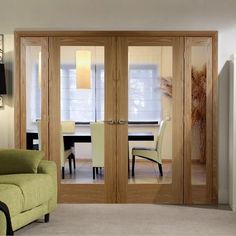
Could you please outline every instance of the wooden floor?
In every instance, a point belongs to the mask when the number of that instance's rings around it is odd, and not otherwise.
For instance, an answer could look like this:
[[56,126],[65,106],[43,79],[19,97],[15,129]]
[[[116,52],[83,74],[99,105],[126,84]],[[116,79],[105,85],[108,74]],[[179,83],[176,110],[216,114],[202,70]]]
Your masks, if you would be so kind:
[[[147,160],[142,159],[136,160],[135,171],[135,177],[129,177],[128,183],[132,184],[139,183],[150,183],[167,184],[171,184],[172,180],[172,165],[171,161],[163,161],[163,177],[160,176],[158,166],[156,163]],[[104,170],[102,169],[100,174],[96,175],[96,180],[93,180],[92,173],[92,160],[86,160],[76,159],[76,167],[71,176],[69,173],[68,162],[65,171],[65,179],[61,180],[63,184],[75,184],[92,183],[96,184],[97,183],[104,183]],[[196,161],[194,161],[192,165],[192,185],[204,185],[206,182],[206,170],[205,166]],[[130,165],[131,167],[131,162]]]

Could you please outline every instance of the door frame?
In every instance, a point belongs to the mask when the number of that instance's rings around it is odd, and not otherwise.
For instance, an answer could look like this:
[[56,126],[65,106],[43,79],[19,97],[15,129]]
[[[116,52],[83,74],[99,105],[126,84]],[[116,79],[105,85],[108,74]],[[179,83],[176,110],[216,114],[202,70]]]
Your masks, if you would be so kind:
[[[15,104],[14,102],[15,132],[15,148],[25,148],[20,141],[24,131],[21,128],[22,121],[21,117],[25,114],[21,107],[23,100],[23,95],[21,91],[22,84],[21,73],[21,58],[20,53],[21,43],[21,38],[26,37],[96,37],[166,37],[208,37],[212,38],[212,107],[212,136],[211,134],[212,140],[212,192],[211,203],[214,204],[218,203],[218,69],[218,31],[31,31],[26,30],[22,31],[15,31],[15,60],[14,83],[14,96]],[[51,153],[49,153],[48,158],[49,160]],[[187,188],[186,184],[184,184],[184,188]],[[184,105],[184,111],[186,108]],[[188,201],[183,203],[189,203]]]
[[123,120],[128,120],[128,46],[171,46],[173,51],[172,56],[173,65],[172,68],[174,77],[172,90],[174,95],[172,109],[173,113],[172,122],[172,128],[173,132],[172,141],[173,148],[172,171],[172,180],[170,184],[144,183],[128,184],[128,169],[123,167],[127,167],[127,158],[128,140],[126,141],[128,134],[128,124],[120,125],[119,129],[117,129],[117,153],[118,175],[119,176],[118,181],[118,202],[122,202],[139,203],[144,202],[181,204],[183,201],[183,160],[184,156],[183,135],[184,131],[183,126],[183,102],[184,88],[183,65],[183,48],[184,44],[183,37],[134,37],[118,37],[117,64],[118,62],[117,71],[117,107],[118,119]]

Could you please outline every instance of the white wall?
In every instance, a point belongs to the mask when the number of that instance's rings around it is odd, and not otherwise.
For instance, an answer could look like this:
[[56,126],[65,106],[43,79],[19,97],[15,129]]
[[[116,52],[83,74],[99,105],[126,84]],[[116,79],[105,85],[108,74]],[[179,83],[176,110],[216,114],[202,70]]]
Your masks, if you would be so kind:
[[235,81],[236,77],[236,53],[234,56],[233,54],[229,65],[230,68],[229,73],[230,71],[229,92],[230,95],[229,100],[229,203],[231,207],[235,212],[236,210],[236,161],[235,157],[236,153],[236,147],[235,143],[236,139],[236,85]]
[[[236,0],[180,0],[176,1],[172,0],[102,0],[99,1],[93,0],[43,0],[39,1],[25,0],[10,0],[6,1],[1,1],[0,28],[0,32],[6,34],[12,34],[15,29],[36,30],[44,29],[63,30],[168,30],[218,30],[219,32],[219,88],[219,175],[219,200],[222,204],[228,202],[228,178],[226,173],[228,173],[227,160],[228,155],[227,151],[228,143],[228,81],[227,64],[225,64],[231,54],[236,52],[236,13],[235,15],[236,4]],[[8,96],[5,108],[0,111],[0,147],[9,147],[13,146],[13,109],[12,96]],[[11,87],[13,40],[12,35],[5,38],[7,57],[8,79]]]

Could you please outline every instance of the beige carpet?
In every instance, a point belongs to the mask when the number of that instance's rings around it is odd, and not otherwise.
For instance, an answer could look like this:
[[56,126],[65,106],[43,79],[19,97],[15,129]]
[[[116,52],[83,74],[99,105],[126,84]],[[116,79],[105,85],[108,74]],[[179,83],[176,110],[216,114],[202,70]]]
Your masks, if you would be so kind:
[[224,236],[231,235],[236,235],[236,214],[229,210],[223,209],[211,209],[196,207],[162,205],[142,204],[60,204],[55,212],[51,214],[50,222],[46,224],[41,221],[35,222],[23,228],[15,233],[15,235],[96,235],[177,235],[187,235],[191,236],[198,235],[220,235]]

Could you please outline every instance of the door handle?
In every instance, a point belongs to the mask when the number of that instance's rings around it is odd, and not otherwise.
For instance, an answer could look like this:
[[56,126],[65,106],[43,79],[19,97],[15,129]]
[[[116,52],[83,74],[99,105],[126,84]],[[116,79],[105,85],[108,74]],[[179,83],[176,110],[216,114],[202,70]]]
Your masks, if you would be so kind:
[[127,124],[128,124],[128,121],[124,120],[118,120],[118,124],[122,125]]
[[105,123],[112,125],[116,124],[116,121],[112,120],[104,120],[104,124]]

